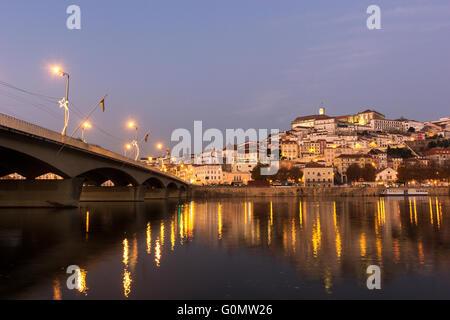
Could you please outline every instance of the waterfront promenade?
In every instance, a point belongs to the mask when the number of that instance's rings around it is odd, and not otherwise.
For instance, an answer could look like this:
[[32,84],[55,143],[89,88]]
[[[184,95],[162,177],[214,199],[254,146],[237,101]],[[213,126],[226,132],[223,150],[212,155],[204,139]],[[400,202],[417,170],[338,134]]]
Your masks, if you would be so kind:
[[[285,196],[308,197],[326,197],[330,196],[337,197],[362,197],[381,196],[381,193],[386,189],[383,187],[341,187],[321,188],[299,187],[267,187],[259,188],[237,187],[206,187],[194,187],[192,190],[192,196],[195,198],[206,198],[255,197],[281,197]],[[428,187],[420,189],[427,190],[430,196],[450,196],[450,187]]]

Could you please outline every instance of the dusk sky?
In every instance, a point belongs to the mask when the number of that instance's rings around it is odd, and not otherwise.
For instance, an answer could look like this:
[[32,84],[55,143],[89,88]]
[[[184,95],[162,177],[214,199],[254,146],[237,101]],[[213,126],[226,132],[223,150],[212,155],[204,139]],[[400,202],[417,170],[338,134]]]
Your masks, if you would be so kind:
[[[120,153],[124,144],[133,138],[133,132],[126,128],[127,119],[138,121],[142,135],[146,129],[151,129],[150,143],[142,152],[151,152],[156,142],[169,143],[172,131],[177,128],[192,129],[194,120],[203,120],[204,128],[270,128],[288,129],[292,120],[299,116],[317,113],[320,103],[324,104],[329,115],[357,113],[370,107],[393,119],[401,117],[424,121],[450,116],[450,5],[448,1],[381,0],[328,1],[210,0],[134,1],[50,0],[40,1],[4,0],[0,2],[0,81],[43,95],[60,98],[65,95],[65,81],[49,72],[50,65],[58,64],[71,75],[71,100],[84,115],[107,93],[106,112],[97,111],[91,119],[95,127],[86,135],[89,141]],[[62,128],[64,113],[57,104],[0,85],[0,112],[58,131]],[[66,29],[66,7],[72,4],[80,5],[82,15],[82,30]],[[382,15],[382,30],[367,30],[367,7],[372,4],[380,5]],[[72,112],[69,134],[81,119]]]

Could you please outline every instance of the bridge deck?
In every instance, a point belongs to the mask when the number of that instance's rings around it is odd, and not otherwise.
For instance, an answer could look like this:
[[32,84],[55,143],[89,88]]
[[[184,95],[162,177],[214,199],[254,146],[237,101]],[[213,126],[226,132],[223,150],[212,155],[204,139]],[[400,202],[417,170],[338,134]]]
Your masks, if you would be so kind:
[[[88,153],[92,155],[120,162],[126,165],[139,168],[145,171],[152,172],[156,174],[165,176],[178,181],[184,184],[188,184],[186,182],[171,174],[165,173],[151,167],[141,162],[135,161],[124,156],[102,148],[98,146],[85,143],[81,140],[66,136],[63,136],[56,132],[19,119],[0,113],[0,130],[14,131],[18,133],[32,136],[35,138],[48,141],[68,148],[76,149],[80,151]],[[64,148],[63,150],[60,152],[64,152]]]

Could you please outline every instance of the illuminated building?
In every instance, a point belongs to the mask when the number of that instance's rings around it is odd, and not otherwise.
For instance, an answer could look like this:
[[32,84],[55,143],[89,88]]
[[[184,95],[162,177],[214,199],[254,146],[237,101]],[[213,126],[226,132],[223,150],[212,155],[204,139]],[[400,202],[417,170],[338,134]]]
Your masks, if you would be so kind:
[[306,187],[330,187],[334,186],[334,171],[332,167],[328,167],[321,165],[317,163],[310,163],[305,166],[303,171],[304,175],[303,179]]

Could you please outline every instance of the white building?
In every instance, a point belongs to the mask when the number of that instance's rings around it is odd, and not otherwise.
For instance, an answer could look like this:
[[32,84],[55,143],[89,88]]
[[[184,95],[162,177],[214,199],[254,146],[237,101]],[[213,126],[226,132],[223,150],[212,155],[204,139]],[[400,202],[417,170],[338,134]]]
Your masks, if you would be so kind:
[[326,119],[316,119],[314,125],[314,129],[318,130],[319,131],[323,131],[329,134],[335,134],[336,132],[337,123],[336,118],[330,118]]
[[380,119],[373,119],[369,122],[374,131],[391,132],[404,132],[404,127],[405,129],[404,123],[401,121],[396,120]]
[[414,128],[415,132],[421,131],[424,127],[424,123],[418,121],[410,120],[406,120],[403,122],[404,126],[404,131],[407,132],[410,128]]
[[388,183],[392,183],[397,181],[397,171],[392,168],[388,167],[388,168],[383,169],[376,174],[376,181],[379,182]]
[[193,175],[194,184],[205,185],[217,184],[221,184],[223,179],[222,165],[193,165],[193,172],[192,177]]

